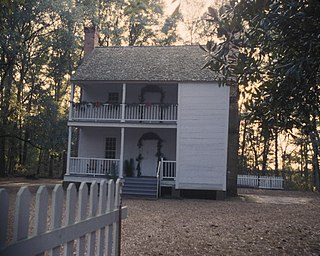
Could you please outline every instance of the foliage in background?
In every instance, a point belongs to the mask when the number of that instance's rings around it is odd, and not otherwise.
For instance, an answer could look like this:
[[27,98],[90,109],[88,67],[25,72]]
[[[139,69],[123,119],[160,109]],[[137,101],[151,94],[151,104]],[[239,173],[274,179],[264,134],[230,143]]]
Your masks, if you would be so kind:
[[99,42],[101,46],[118,45],[170,45],[176,42],[178,38],[177,27],[181,15],[178,9],[169,15],[165,16],[163,10],[163,4],[161,0],[88,0],[82,1],[66,0],[18,0],[16,1],[0,1],[0,130],[0,176],[21,174],[30,175],[39,174],[43,171],[47,174],[52,174],[54,165],[58,161],[62,165],[67,145],[67,112],[69,105],[69,83],[71,75],[79,64],[83,54],[84,26],[96,26],[100,31]]
[[90,17],[89,6],[88,2],[65,1],[33,0],[26,1],[10,1],[10,5],[0,2],[0,65],[0,175],[31,174],[38,174],[43,170],[47,173],[52,174],[56,160],[62,164],[67,143],[67,114],[70,77],[81,59],[83,44],[83,22]]
[[[208,54],[207,67],[218,73],[218,79],[222,85],[228,84],[232,80],[236,80],[239,85],[244,101],[244,105],[242,109],[250,123],[255,122],[260,139],[251,142],[262,145],[260,154],[262,158],[261,169],[266,170],[272,140],[277,141],[281,133],[294,135],[293,131],[298,130],[312,152],[312,167],[315,187],[320,191],[319,172],[319,146],[320,142],[319,131],[320,85],[320,2],[316,0],[300,0],[288,1],[268,0],[264,1],[256,0],[251,1],[239,0],[224,5],[218,10],[209,7],[209,14],[212,25],[211,31],[220,40],[208,42],[205,48]],[[249,138],[250,132],[243,138]],[[253,146],[256,150],[258,152],[257,146]],[[277,149],[279,144],[275,143]]]

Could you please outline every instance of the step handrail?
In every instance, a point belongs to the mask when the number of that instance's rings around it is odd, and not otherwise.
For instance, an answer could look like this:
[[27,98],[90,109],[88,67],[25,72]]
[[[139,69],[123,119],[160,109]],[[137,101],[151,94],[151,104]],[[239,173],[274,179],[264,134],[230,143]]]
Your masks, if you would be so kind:
[[157,171],[157,176],[156,174],[157,180],[157,197],[158,199],[161,195],[160,180],[160,172],[162,168],[163,158],[160,158],[162,159],[158,162]]

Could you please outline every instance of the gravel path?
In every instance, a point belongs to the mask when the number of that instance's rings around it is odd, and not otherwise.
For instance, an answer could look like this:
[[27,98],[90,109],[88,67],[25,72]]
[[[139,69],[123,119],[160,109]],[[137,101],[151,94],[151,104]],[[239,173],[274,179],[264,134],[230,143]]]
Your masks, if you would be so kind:
[[224,201],[194,200],[189,199],[179,200],[160,199],[156,201],[125,199],[124,204],[128,206],[129,216],[123,225],[123,240],[122,247],[123,255],[320,255],[320,194],[301,192],[255,190],[238,190],[241,196],[236,199],[231,199]]
[[[304,192],[239,189],[240,197],[221,201],[185,199],[181,200],[173,199],[145,200],[124,198],[123,202],[128,208],[128,218],[122,223],[122,255],[181,255],[185,256],[202,255],[320,255],[320,197],[319,193]],[[50,188],[61,181],[53,180],[40,180],[34,181],[26,180],[13,182],[0,180],[0,188],[6,188],[10,193],[11,204],[13,208],[15,195],[21,185],[31,185],[31,191],[34,193],[40,184],[48,184]]]

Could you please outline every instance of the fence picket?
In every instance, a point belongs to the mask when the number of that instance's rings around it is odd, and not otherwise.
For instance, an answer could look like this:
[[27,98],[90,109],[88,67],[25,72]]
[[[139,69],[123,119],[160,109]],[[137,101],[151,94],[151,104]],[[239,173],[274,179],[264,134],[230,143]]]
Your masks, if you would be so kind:
[[[62,214],[63,204],[63,200],[64,194],[63,189],[61,185],[55,185],[52,195],[52,212],[51,217],[52,215],[52,220],[51,230],[53,230],[57,229],[61,227]],[[50,256],[56,256],[60,255],[60,246],[56,246],[58,247],[53,248],[49,253]]]
[[[107,199],[106,197],[107,185],[106,180],[102,180],[100,184],[99,197],[99,205],[98,214],[101,215],[105,213],[106,211],[106,203]],[[105,245],[104,243],[105,239],[105,227],[102,227],[97,233],[97,246],[98,244],[97,250],[97,254],[98,256],[102,256],[103,254],[104,249]]]
[[[117,218],[117,219],[113,224],[113,249],[114,255],[119,255],[119,243],[118,245],[119,240],[117,239],[119,235],[119,218]],[[118,179],[116,183],[115,194],[114,200],[115,200],[114,208],[117,209],[119,209],[120,203],[120,194],[121,186],[122,184],[120,179]]]
[[28,237],[29,221],[29,210],[31,198],[31,195],[27,187],[21,187],[17,195],[16,204],[15,216],[13,242],[15,242],[24,239]]
[[[40,186],[37,191],[36,196],[35,213],[34,232],[33,236],[36,236],[45,232],[46,232],[47,228],[47,217],[48,199],[48,195],[47,188],[44,186]],[[42,254],[38,254],[38,256],[44,255],[44,253],[40,253]]]
[[7,229],[8,218],[9,204],[9,199],[7,191],[4,189],[0,189],[0,219],[1,223],[0,228],[0,249],[4,247],[5,247],[6,243]]
[[[98,207],[98,185],[96,181],[92,182],[90,187],[89,208],[89,216],[92,217],[96,216]],[[96,231],[94,231],[89,234],[88,243],[88,255],[95,255],[95,245],[96,235]]]
[[[113,225],[111,224],[106,227],[105,237],[106,253],[104,254],[109,255],[113,254],[112,253],[113,235],[112,237],[113,229]],[[111,180],[109,180],[108,185],[108,194],[107,207],[107,211],[105,212],[111,212],[114,207],[114,182]]]
[[[88,193],[88,188],[86,183],[81,183],[79,190],[78,205],[78,220],[79,222],[86,219],[87,213]],[[82,236],[77,240],[77,255],[79,256],[83,256],[85,253],[85,236],[86,235]]]
[[[77,193],[76,188],[74,183],[70,183],[67,189],[66,208],[66,226],[67,226],[74,223],[75,221],[75,215],[76,201]],[[74,242],[73,240],[65,244],[64,251],[64,255],[67,256],[72,256],[73,254],[73,248]]]

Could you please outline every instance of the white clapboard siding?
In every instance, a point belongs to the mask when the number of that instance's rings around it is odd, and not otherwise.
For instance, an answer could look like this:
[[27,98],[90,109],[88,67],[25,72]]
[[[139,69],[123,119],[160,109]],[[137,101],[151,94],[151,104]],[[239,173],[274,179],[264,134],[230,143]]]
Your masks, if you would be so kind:
[[[66,201],[63,189],[61,185],[56,185],[52,191],[51,210],[48,217],[48,193],[46,187],[40,186],[36,194],[35,205],[34,216],[29,216],[32,199],[32,195],[27,187],[22,187],[17,194],[14,225],[13,230],[13,239],[7,245],[9,234],[7,227],[8,223],[9,203],[8,193],[4,189],[0,189],[0,255],[6,256],[13,255],[66,255],[117,255],[118,251],[118,239],[120,232],[118,223],[120,218],[127,218],[127,208],[119,209],[121,182],[122,181],[118,180],[115,188],[113,180],[109,180],[107,185],[106,180],[102,180],[100,184],[100,189],[98,194],[98,184],[94,181],[90,187],[89,201],[87,183],[81,183],[78,195],[74,184],[70,184],[66,192]],[[34,217],[34,224],[31,228],[29,220]],[[29,229],[33,229],[33,233],[29,236]],[[51,223],[50,227],[46,224],[49,219]]]
[[229,99],[229,87],[220,87],[214,83],[179,83],[178,116],[177,139],[177,156],[176,179],[176,189],[183,189],[224,190],[226,190],[227,143],[228,135]]

